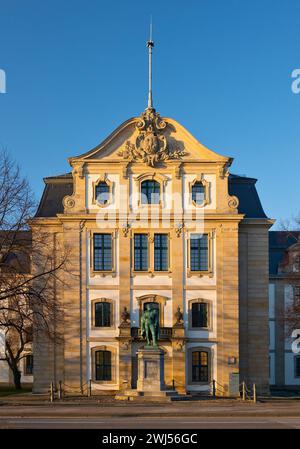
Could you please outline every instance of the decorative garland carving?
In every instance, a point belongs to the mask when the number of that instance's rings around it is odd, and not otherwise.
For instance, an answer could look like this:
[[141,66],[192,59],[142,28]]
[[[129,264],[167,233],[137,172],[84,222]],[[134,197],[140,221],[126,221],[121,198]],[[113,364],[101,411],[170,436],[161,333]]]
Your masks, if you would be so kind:
[[170,149],[166,138],[163,134],[162,131],[166,128],[167,124],[153,108],[147,108],[142,114],[136,125],[136,128],[139,133],[134,143],[127,141],[124,150],[122,150],[117,154],[130,162],[134,161],[138,162],[141,161],[152,167],[159,162],[171,159],[179,159],[186,154],[186,152],[174,147]]

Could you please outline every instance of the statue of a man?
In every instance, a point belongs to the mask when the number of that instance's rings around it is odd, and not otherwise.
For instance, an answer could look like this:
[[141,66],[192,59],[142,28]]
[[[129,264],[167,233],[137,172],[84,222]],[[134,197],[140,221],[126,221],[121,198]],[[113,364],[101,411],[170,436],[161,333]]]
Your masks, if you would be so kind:
[[153,308],[151,308],[150,304],[147,304],[146,309],[142,315],[141,320],[141,331],[142,335],[146,337],[148,347],[149,346],[157,346],[158,335],[159,333],[159,328],[158,313],[157,309]]

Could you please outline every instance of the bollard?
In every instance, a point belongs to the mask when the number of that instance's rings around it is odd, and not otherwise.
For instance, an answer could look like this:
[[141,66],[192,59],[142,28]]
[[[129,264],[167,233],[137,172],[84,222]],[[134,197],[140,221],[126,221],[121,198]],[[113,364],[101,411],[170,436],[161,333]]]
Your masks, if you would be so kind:
[[92,395],[92,381],[90,378],[88,385],[88,397],[91,397]]
[[54,402],[54,389],[53,382],[51,382],[50,385],[50,401],[51,403]]
[[246,399],[246,390],[245,381],[243,381],[242,384],[242,400],[245,401]]
[[257,396],[256,389],[256,385],[254,382],[253,387],[253,402],[256,403],[257,403]]
[[172,379],[172,390],[175,390],[175,381],[176,380]]
[[61,401],[62,397],[62,381],[59,381],[59,386],[58,397]]
[[213,398],[216,398],[216,382],[213,378],[212,385],[212,392]]

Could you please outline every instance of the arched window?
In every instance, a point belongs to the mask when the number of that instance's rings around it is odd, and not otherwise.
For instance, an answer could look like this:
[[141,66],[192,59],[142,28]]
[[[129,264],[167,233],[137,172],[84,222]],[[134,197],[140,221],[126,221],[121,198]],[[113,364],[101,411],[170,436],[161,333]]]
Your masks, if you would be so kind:
[[207,328],[208,326],[208,304],[204,302],[196,302],[192,303],[192,327],[195,328]]
[[107,204],[109,202],[110,196],[110,186],[104,181],[100,181],[95,187],[95,194],[96,200],[99,204],[103,206]]
[[95,380],[98,381],[108,381],[112,380],[112,362],[111,364],[112,359],[111,352],[106,350],[97,350],[99,351],[95,351]]
[[146,180],[141,183],[141,203],[144,204],[159,204],[160,200],[160,183],[154,180]]
[[95,327],[110,327],[111,325],[111,303],[109,302],[95,302],[94,307]]
[[198,206],[202,204],[205,200],[205,191],[206,187],[204,185],[201,181],[196,181],[192,186],[191,190],[192,196],[192,202],[193,202]]
[[193,351],[192,354],[192,382],[208,382],[209,380],[209,372],[208,370],[209,366],[208,360],[209,362],[208,352],[204,351]]

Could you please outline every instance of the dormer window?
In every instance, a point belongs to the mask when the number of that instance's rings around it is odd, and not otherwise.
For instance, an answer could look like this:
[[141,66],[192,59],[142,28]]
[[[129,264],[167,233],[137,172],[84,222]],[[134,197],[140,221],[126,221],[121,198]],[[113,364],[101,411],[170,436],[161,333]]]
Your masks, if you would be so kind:
[[141,183],[141,203],[144,204],[159,204],[160,202],[160,183],[154,180],[146,180]]
[[96,204],[101,207],[105,207],[112,203],[113,195],[112,191],[113,185],[113,183],[109,180],[105,174],[101,175],[99,179],[95,182],[93,182],[93,204]]
[[101,205],[107,205],[110,195],[110,189],[108,185],[105,181],[100,181],[96,186],[95,191],[96,201]]
[[197,177],[194,181],[190,183],[189,196],[190,194],[190,203],[197,207],[202,207],[209,203],[209,184],[204,178],[203,180],[203,176],[197,176]]
[[200,205],[204,202],[205,198],[205,187],[201,181],[196,181],[192,187],[192,200],[196,205]]

